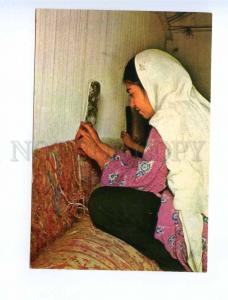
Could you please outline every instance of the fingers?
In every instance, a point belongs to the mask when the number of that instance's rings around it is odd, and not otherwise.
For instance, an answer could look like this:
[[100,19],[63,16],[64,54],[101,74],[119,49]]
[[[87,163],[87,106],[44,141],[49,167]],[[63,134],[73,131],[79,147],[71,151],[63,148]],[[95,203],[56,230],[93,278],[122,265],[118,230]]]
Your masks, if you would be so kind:
[[88,152],[86,150],[88,147],[90,143],[89,142],[89,138],[86,136],[81,137],[78,141],[78,143],[79,149],[80,149],[86,152],[84,153]]
[[98,134],[96,130],[94,128],[92,124],[88,122],[82,122],[81,126],[88,132],[93,140],[98,144],[100,143],[100,139]]
[[87,123],[85,122],[81,122],[78,130],[75,137],[76,140],[81,136],[82,130],[87,130],[86,126],[87,128],[87,126],[84,125],[87,124],[92,124],[88,122]]
[[126,131],[121,131],[121,138],[125,136],[126,135]]
[[84,122],[82,123],[81,124],[82,128],[83,128],[89,132],[91,135],[94,130],[91,123],[87,122],[89,123]]
[[127,138],[125,137],[130,138],[130,136],[126,131],[122,131],[121,134],[121,138]]
[[79,152],[85,154],[91,158],[93,158],[94,150],[97,144],[96,140],[100,141],[99,140],[99,138],[95,130],[94,128],[93,130],[92,124],[88,122],[81,122],[79,129],[75,137],[76,142],[77,141]]
[[81,134],[81,130],[79,129],[76,134],[75,136],[75,140],[78,140],[80,138]]
[[83,128],[84,128],[89,132],[91,136],[97,135],[97,133],[93,126],[90,122],[84,122],[81,124]]
[[95,143],[94,142],[88,134],[89,133],[85,133],[85,135],[81,136],[79,140],[78,141],[79,149],[83,144],[83,146],[92,147],[93,147]]
[[80,137],[81,137],[83,133],[83,129],[81,125],[80,126],[76,134],[75,139],[76,140],[80,139]]
[[81,138],[86,136],[89,137],[89,133],[85,130],[81,128],[80,127],[75,137],[76,140],[80,140]]
[[81,127],[89,128],[93,128],[93,126],[91,122],[87,122],[81,121],[80,126]]
[[97,148],[96,143],[92,140],[90,136],[86,135],[81,138],[80,138],[78,142],[79,150],[83,151],[87,156],[93,159],[95,158],[95,154],[97,150],[96,150]]

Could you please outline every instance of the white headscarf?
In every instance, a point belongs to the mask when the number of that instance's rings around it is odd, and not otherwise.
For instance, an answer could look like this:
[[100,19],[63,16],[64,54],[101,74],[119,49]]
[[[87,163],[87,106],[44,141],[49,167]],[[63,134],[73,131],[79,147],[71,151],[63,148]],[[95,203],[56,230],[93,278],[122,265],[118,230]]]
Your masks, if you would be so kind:
[[168,184],[174,195],[174,208],[179,211],[179,215],[182,222],[183,230],[188,252],[188,262],[193,271],[202,271],[202,237],[203,219],[202,214],[207,215],[208,205],[208,176],[209,154],[209,116],[210,112],[209,103],[196,89],[193,85],[190,76],[180,63],[180,62],[166,52],[156,49],[150,49],[137,54],[135,58],[135,65],[138,76],[146,91],[155,113],[150,120],[150,124],[157,129],[163,140],[166,146],[166,162],[169,170],[168,179]]

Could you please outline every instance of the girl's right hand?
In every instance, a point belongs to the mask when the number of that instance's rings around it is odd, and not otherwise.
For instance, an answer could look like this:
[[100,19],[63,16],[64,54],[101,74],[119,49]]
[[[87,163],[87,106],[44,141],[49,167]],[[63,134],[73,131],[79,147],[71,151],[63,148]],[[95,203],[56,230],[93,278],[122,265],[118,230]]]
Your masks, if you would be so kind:
[[95,142],[96,143],[99,145],[101,142],[101,141],[96,130],[94,128],[91,123],[87,122],[81,122],[80,126],[75,138],[76,140],[80,139],[81,134],[81,130],[87,131],[87,132],[90,136]]

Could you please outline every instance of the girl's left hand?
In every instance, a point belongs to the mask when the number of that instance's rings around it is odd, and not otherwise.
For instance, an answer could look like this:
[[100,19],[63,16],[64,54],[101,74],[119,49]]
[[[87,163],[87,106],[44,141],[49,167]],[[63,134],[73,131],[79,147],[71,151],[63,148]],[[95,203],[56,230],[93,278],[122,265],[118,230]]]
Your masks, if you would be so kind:
[[127,147],[132,148],[133,148],[135,144],[133,140],[129,134],[127,132],[123,131],[121,133],[121,138],[123,142]]

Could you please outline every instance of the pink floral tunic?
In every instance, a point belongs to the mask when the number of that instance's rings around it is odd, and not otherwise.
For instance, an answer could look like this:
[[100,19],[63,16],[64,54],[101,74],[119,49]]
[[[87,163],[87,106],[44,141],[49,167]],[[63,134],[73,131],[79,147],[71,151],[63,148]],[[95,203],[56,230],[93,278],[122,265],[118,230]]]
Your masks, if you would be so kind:
[[[154,237],[162,242],[172,257],[180,261],[187,271],[191,271],[187,263],[187,252],[182,229],[181,223],[179,219],[178,213],[173,206],[173,195],[168,189],[166,183],[166,179],[168,172],[165,161],[165,146],[159,134],[155,128],[153,128],[150,133],[145,150],[142,158],[132,157],[129,151],[124,152],[119,151],[112,157],[110,161],[106,163],[102,174],[101,183],[104,186],[121,186],[134,188],[140,190],[152,192],[161,198],[161,206],[158,213],[158,220],[155,232]],[[206,271],[207,267],[207,219],[204,217],[204,226],[202,238],[203,248],[203,271]]]

